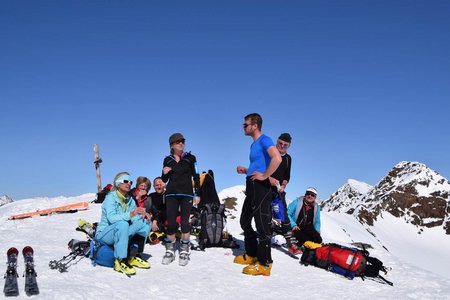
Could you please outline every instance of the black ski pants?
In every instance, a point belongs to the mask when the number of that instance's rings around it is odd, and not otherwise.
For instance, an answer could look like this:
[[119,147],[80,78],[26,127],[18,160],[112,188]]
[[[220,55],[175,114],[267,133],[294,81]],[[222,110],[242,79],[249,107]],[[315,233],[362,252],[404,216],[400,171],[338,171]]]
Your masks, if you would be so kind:
[[322,243],[322,239],[319,232],[316,231],[313,225],[308,225],[304,227],[299,228],[301,229],[299,230],[295,230],[291,233],[297,240],[297,244],[298,246],[302,246],[304,242],[309,241],[311,241],[315,243]]
[[[260,181],[258,180],[252,180],[247,176],[246,183],[246,197],[243,206],[240,219],[240,225],[244,232],[245,244],[245,249],[248,256],[257,257],[260,264],[267,265],[272,262],[271,253],[271,226],[272,214],[271,207],[272,193],[269,180]],[[252,226],[252,219],[254,219],[256,226],[256,232]]]

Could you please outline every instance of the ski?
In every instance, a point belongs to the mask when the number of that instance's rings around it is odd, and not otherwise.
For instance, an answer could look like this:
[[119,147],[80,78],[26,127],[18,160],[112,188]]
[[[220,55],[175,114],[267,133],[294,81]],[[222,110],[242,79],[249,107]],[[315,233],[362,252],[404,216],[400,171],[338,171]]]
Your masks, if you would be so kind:
[[28,296],[35,295],[39,294],[39,290],[36,279],[37,275],[34,268],[34,255],[33,257],[34,252],[32,247],[28,246],[26,246],[25,248],[24,246],[22,253],[24,258],[25,266],[25,271],[24,275],[25,279],[25,291]]
[[4,277],[5,279],[4,292],[5,296],[17,296],[19,295],[19,291],[17,279],[18,276],[17,271],[17,261],[18,251],[16,248],[12,247],[7,251],[7,270]]
[[54,213],[63,213],[76,212],[81,210],[85,210],[89,208],[89,206],[88,202],[76,202],[78,203],[74,203],[57,207],[41,210],[36,211],[17,215],[10,216],[7,220],[13,220],[22,219],[39,215],[42,216],[48,215]]

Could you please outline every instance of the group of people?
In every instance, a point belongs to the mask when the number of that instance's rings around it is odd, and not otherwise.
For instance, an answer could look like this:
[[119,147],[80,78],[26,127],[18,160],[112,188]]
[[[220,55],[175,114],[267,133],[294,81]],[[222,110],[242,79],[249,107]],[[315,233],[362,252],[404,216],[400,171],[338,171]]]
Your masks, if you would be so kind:
[[[130,275],[136,274],[136,268],[150,268],[150,263],[141,256],[150,231],[158,231],[164,227],[166,236],[165,244],[166,251],[161,263],[168,264],[175,260],[176,242],[175,234],[180,224],[181,230],[181,235],[179,255],[179,263],[182,267],[188,264],[190,255],[190,229],[189,219],[193,204],[198,204],[200,200],[198,193],[200,186],[199,175],[195,156],[190,153],[184,151],[185,139],[181,133],[174,133],[169,137],[170,155],[166,156],[163,163],[162,176],[154,179],[155,192],[148,195],[151,185],[150,180],[145,177],[138,177],[136,187],[132,189],[133,182],[129,173],[121,172],[115,176],[112,190],[107,195],[102,205],[102,212],[101,219],[98,224],[95,238],[103,243],[114,247],[114,253],[115,259],[114,270]],[[130,245],[137,245],[136,255],[130,256]],[[192,180],[194,180],[194,190],[192,186]],[[179,215],[179,225],[176,219]]]
[[[132,179],[126,171],[115,175],[113,190],[108,193],[102,206],[102,216],[97,228],[96,239],[114,247],[115,262],[114,270],[130,275],[135,274],[136,268],[149,268],[151,264],[141,256],[150,231],[165,230],[165,253],[162,259],[162,264],[167,265],[175,260],[177,246],[175,234],[180,227],[181,233],[179,248],[179,265],[186,266],[190,258],[190,237],[191,227],[189,222],[192,206],[199,203],[200,180],[195,156],[184,151],[185,139],[181,133],[174,133],[169,138],[170,154],[164,158],[161,177],[154,178],[155,193],[149,194],[151,183],[147,177],[138,177],[136,187],[132,189]],[[240,224],[244,233],[245,253],[234,258],[235,263],[246,265],[243,270],[244,274],[269,276],[272,268],[271,246],[272,234],[272,200],[276,197],[280,197],[283,204],[284,221],[280,225],[289,250],[293,254],[297,254],[302,250],[298,249],[305,241],[322,242],[320,234],[320,208],[316,202],[317,192],[316,188],[308,188],[305,195],[296,199],[286,206],[285,189],[290,180],[292,158],[287,152],[292,140],[289,133],[281,133],[275,145],[271,138],[262,133],[262,117],[255,112],[244,117],[243,131],[254,140],[250,148],[250,163],[248,167],[236,166],[237,174],[246,174],[246,197],[241,211]],[[137,245],[137,255],[130,256],[130,244]],[[255,223],[256,231],[252,226],[252,219]]]

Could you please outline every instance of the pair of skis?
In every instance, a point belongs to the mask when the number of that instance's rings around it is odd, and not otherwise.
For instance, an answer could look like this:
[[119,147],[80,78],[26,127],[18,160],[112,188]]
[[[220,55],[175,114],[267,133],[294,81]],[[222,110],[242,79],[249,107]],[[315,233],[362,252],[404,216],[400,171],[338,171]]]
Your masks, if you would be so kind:
[[[12,246],[7,252],[7,270],[5,274],[5,281],[4,292],[5,296],[19,296],[19,291],[17,278],[19,277],[17,271],[17,258],[19,253],[17,249]],[[27,246],[23,248],[22,253],[24,258],[25,266],[25,271],[24,275],[25,279],[25,291],[28,296],[35,295],[39,294],[39,290],[36,279],[37,275],[34,268],[34,252],[31,246]]]

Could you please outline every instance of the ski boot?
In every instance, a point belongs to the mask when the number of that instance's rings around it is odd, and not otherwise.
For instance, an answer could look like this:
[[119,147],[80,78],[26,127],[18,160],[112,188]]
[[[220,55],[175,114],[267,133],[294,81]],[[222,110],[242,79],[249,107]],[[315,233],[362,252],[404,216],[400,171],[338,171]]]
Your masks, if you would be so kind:
[[131,266],[127,263],[126,259],[117,259],[116,257],[114,264],[114,270],[125,274],[128,276],[137,274],[136,273],[136,269],[132,266]]
[[162,263],[163,265],[167,265],[174,261],[175,257],[175,244],[176,240],[172,241],[168,240],[165,243],[166,251],[164,257],[163,255]]
[[298,255],[302,253],[302,250],[296,245],[298,244],[291,244],[288,249],[289,253],[293,256],[294,255]]
[[182,240],[180,244],[179,264],[181,266],[186,266],[188,263],[190,259],[190,241],[188,241]]
[[127,263],[131,266],[144,269],[149,269],[151,266],[150,262],[147,261],[143,259],[138,256],[134,257],[132,257],[128,259]]
[[246,254],[244,254],[235,257],[233,262],[239,264],[247,265],[256,263],[258,258],[250,256]]
[[267,265],[263,265],[258,262],[257,262],[253,264],[250,264],[246,267],[243,269],[243,273],[249,275],[257,275],[270,276],[270,272],[272,267],[272,263],[270,263]]
[[78,226],[77,230],[85,232],[90,238],[94,238],[95,234],[95,230],[94,225],[90,223],[83,219],[79,219]]

